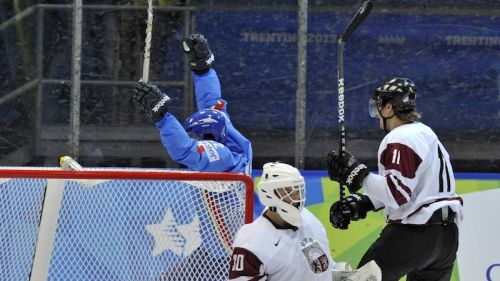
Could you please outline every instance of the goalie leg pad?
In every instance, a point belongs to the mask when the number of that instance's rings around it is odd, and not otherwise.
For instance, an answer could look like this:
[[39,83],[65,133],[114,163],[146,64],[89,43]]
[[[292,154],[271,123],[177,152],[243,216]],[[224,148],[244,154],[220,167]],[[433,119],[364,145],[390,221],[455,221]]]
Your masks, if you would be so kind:
[[382,281],[382,273],[380,268],[375,261],[372,260],[360,268],[356,270],[352,271],[346,265],[345,270],[341,269],[337,269],[337,265],[332,271],[332,280],[335,281]]

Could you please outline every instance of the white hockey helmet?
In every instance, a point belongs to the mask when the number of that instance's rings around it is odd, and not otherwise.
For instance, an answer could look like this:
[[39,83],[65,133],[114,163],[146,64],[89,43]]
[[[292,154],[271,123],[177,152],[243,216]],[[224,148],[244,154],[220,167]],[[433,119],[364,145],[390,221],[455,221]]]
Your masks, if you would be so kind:
[[270,163],[266,163],[263,167],[263,172],[258,186],[259,194],[259,198],[262,204],[270,208],[275,208],[280,217],[288,223],[294,226],[301,226],[302,222],[301,212],[302,212],[306,198],[305,186],[305,182],[298,169],[287,164],[276,162],[272,162]]

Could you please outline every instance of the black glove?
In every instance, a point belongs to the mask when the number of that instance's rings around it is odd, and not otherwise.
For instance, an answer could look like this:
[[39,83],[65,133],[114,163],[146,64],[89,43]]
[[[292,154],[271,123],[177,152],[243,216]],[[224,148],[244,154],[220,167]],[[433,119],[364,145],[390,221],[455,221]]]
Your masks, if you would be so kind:
[[373,204],[367,195],[365,195],[354,193],[336,202],[331,206],[330,211],[330,221],[335,228],[343,229],[347,229],[349,224],[351,220],[357,221],[366,218],[367,212],[375,209]]
[[335,153],[335,150],[328,154],[327,165],[328,163],[328,173],[331,180],[339,182],[341,181],[346,184],[351,194],[358,191],[361,187],[363,180],[369,173],[368,169],[365,165],[358,162],[355,157],[350,154],[351,153],[346,152],[344,157]]
[[155,122],[160,121],[168,110],[168,103],[170,102],[170,98],[166,94],[162,93],[160,89],[156,86],[146,82],[139,81],[134,87],[134,91],[133,100],[137,108],[144,112]]
[[182,44],[183,49],[187,56],[191,70],[201,75],[208,72],[214,60],[214,56],[210,49],[207,41],[202,34],[192,34],[187,37],[183,39]]
[[348,229],[348,226],[350,222],[350,212],[347,206],[342,203],[344,202],[340,201],[338,201],[333,203],[330,209],[330,221],[332,225],[334,228],[343,229]]

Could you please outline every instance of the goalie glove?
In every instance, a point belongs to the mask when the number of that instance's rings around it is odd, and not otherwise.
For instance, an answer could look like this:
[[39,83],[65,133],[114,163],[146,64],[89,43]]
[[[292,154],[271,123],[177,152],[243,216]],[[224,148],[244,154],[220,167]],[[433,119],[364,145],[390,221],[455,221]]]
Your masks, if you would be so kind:
[[328,155],[327,163],[328,167],[328,173],[331,180],[345,183],[351,193],[357,192],[361,187],[363,180],[369,173],[367,166],[363,164],[358,162],[356,158],[346,151],[344,156],[337,155],[335,151],[330,152]]
[[183,50],[187,56],[188,60],[191,70],[200,75],[208,72],[211,66],[214,61],[214,56],[210,49],[207,41],[202,34],[192,34],[182,40],[182,46]]
[[136,107],[140,110],[144,112],[155,122],[160,121],[168,111],[168,103],[170,102],[170,98],[160,90],[157,86],[153,85],[148,82],[139,81],[134,87],[134,91],[133,100]]

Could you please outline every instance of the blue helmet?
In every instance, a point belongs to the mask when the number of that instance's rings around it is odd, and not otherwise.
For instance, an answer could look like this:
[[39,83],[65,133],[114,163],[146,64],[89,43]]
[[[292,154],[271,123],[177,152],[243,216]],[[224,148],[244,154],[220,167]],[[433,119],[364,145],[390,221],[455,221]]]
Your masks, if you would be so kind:
[[221,111],[217,110],[209,109],[205,109],[207,110],[202,110],[195,113],[185,120],[184,128],[189,134],[193,135],[197,139],[209,139],[214,140],[221,143],[225,142],[227,134],[226,132],[225,115]]

